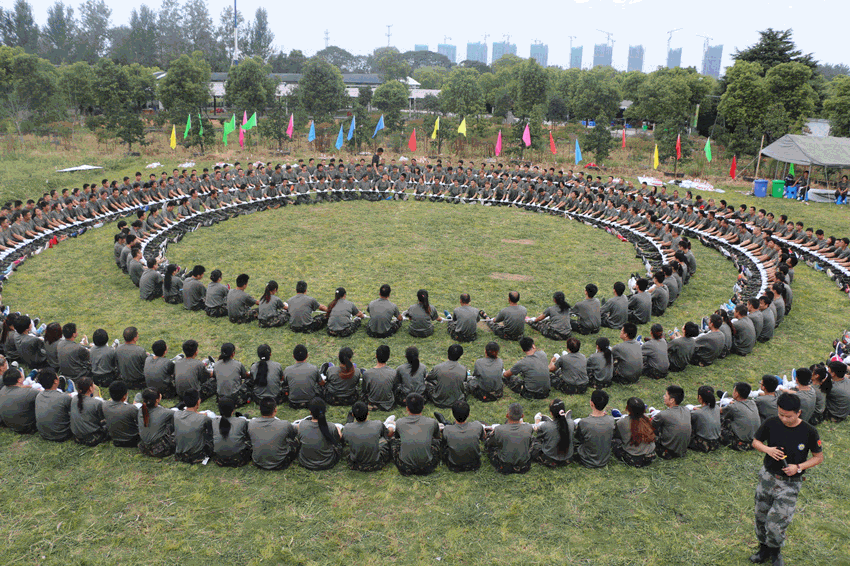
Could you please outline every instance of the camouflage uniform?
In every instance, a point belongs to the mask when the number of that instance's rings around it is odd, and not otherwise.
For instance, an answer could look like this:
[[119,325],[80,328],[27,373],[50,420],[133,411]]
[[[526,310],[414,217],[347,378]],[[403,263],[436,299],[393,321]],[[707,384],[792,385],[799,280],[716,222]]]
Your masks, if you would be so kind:
[[759,472],[759,480],[755,494],[755,525],[756,535],[759,543],[772,548],[779,548],[784,544],[786,531],[792,520],[794,513],[798,494],[802,485],[803,478],[799,476],[780,476],[772,474],[762,467]]

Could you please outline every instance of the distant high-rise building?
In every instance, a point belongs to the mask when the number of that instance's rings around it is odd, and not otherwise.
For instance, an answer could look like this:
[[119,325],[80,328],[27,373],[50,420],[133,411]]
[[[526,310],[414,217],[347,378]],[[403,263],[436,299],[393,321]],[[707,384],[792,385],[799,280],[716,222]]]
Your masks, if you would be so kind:
[[569,68],[581,69],[582,63],[583,47],[580,46],[571,48],[570,63]]
[[445,56],[449,59],[451,63],[455,63],[457,50],[456,46],[448,44],[438,44],[437,48],[437,52]]
[[428,51],[428,45],[424,44],[416,44],[414,50],[415,51],[417,52],[422,51]]
[[466,59],[472,61],[476,61],[487,65],[487,46],[485,42],[467,43],[467,52]]
[[676,49],[669,49],[667,56],[667,68],[674,68],[681,67],[682,48],[678,48]]
[[612,51],[612,46],[608,44],[596,44],[594,48],[593,67],[602,66],[607,66],[612,67],[612,58],[613,60]]
[[548,45],[544,44],[532,44],[530,48],[530,58],[534,59],[540,66],[544,67],[548,67]]
[[702,70],[702,74],[714,77],[715,78],[719,78],[722,58],[723,45],[716,46],[709,46],[704,55]]
[[503,56],[508,54],[517,55],[517,49],[516,45],[506,42],[494,42],[492,45],[492,62],[494,63]]
[[643,72],[643,66],[645,50],[643,46],[639,45],[640,46],[629,46],[629,54],[628,58],[627,71],[634,71]]

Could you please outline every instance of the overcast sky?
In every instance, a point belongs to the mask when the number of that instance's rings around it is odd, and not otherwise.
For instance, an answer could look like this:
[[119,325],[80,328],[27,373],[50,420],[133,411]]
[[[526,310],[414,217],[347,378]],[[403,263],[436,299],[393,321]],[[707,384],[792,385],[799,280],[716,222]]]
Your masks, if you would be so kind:
[[[266,7],[275,33],[275,46],[286,51],[299,48],[309,56],[325,47],[324,33],[328,31],[330,43],[360,55],[370,53],[374,48],[387,45],[387,25],[392,25],[390,44],[402,51],[412,50],[417,43],[427,44],[433,52],[442,41],[457,46],[457,62],[466,59],[466,42],[484,41],[487,33],[488,57],[492,57],[492,41],[503,41],[508,34],[517,47],[517,56],[528,58],[531,43],[537,40],[549,46],[549,65],[569,66],[570,34],[574,46],[584,46],[582,67],[592,65],[593,45],[608,40],[598,29],[613,33],[613,63],[615,68],[625,70],[629,45],[643,45],[645,49],[644,71],[648,72],[666,63],[668,30],[683,28],[673,34],[671,47],[682,48],[682,65],[701,68],[705,36],[711,37],[711,45],[723,45],[723,68],[731,63],[731,53],[757,42],[759,30],[793,28],[795,42],[805,53],[812,52],[817,60],[828,63],[850,63],[847,38],[850,7],[844,0],[547,0],[527,3],[503,0],[464,1],[431,0],[394,3],[329,0],[315,4],[311,2],[261,2],[257,0],[238,0],[238,10],[250,21],[259,6]],[[143,2],[105,0],[112,9],[112,25],[127,25],[131,10]],[[47,8],[55,0],[31,0],[38,24],[45,22]],[[209,11],[216,26],[223,8],[230,3],[225,0],[208,0]],[[153,10],[159,10],[161,0],[146,2]],[[10,9],[14,0],[0,0],[1,5]]]

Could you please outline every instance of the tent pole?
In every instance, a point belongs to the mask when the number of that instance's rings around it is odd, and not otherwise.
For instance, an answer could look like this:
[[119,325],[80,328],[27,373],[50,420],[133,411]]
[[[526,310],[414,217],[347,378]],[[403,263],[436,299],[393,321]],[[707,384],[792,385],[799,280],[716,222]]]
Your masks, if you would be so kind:
[[761,140],[760,150],[759,151],[757,165],[755,173],[755,178],[758,179],[758,175],[760,167],[761,155],[762,150],[763,150],[764,139],[764,135],[763,133]]

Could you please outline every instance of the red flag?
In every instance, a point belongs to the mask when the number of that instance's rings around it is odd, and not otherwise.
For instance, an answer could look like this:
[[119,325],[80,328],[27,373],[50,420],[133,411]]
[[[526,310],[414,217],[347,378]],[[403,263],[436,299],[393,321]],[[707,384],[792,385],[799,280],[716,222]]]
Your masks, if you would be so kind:
[[682,158],[681,143],[681,138],[680,133],[677,137],[676,146],[676,159],[678,160]]
[[733,156],[731,167],[729,172],[730,176],[734,179],[736,178],[736,156]]
[[556,146],[553,137],[551,130],[550,132],[550,150],[552,154],[556,154],[557,152]]
[[626,130],[624,126],[622,133],[622,148],[626,148]]
[[417,148],[417,144],[415,132],[415,128],[414,128],[409,139],[408,146],[411,152],[415,152]]

